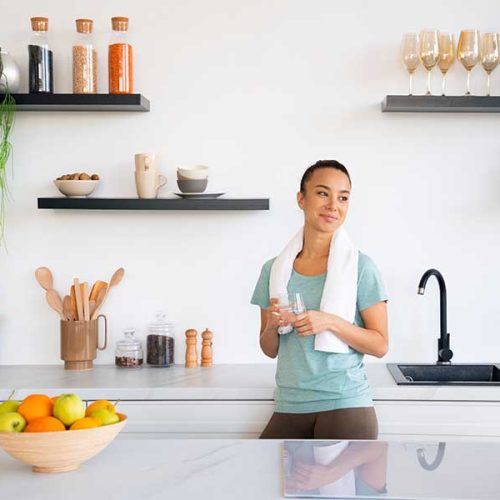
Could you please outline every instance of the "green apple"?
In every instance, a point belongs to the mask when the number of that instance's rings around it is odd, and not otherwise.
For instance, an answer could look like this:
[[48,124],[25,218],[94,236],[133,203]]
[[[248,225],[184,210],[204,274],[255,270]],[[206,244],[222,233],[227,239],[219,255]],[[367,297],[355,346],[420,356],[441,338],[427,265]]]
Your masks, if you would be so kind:
[[75,421],[85,416],[85,405],[78,395],[74,394],[63,394],[58,397],[54,404],[53,415],[67,426],[71,426]]
[[21,403],[21,402],[13,400],[8,400],[0,404],[0,414],[16,412]]
[[17,412],[18,407],[20,406],[21,402],[10,399],[14,396],[15,390],[14,388],[9,396],[7,400],[0,404],[0,414],[5,413]]
[[26,421],[22,415],[16,412],[9,412],[0,414],[0,432],[22,432],[26,425]]
[[101,422],[101,425],[108,425],[117,423],[120,420],[118,415],[113,411],[103,408],[95,410],[91,413],[91,417],[96,419]]

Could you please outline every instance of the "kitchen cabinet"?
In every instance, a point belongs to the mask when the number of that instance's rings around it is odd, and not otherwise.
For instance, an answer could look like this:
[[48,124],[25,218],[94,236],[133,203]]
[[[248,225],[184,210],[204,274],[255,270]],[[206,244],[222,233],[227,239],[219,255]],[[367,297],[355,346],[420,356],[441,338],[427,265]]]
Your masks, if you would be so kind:
[[[19,400],[31,393],[46,393],[52,396],[73,391],[88,402],[99,399],[120,400],[118,408],[130,417],[121,436],[133,438],[137,436],[154,439],[158,435],[169,438],[255,438],[261,432],[274,410],[273,403],[275,364],[263,364],[215,365],[209,368],[188,369],[179,365],[164,369],[157,368],[121,369],[111,365],[95,365],[93,370],[82,372],[65,371],[61,365],[38,366],[34,365],[0,366],[0,400],[7,398],[14,387],[18,389],[16,396]],[[384,363],[366,364],[366,371],[372,390],[379,423],[380,438],[390,440],[500,441],[500,386],[489,387],[445,386],[397,386]]]

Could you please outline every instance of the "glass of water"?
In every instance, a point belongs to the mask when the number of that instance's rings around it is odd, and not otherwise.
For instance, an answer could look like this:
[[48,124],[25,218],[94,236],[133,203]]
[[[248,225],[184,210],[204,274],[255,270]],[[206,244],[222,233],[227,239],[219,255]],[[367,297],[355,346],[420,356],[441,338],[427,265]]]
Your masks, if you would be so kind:
[[293,330],[292,322],[295,320],[295,316],[300,314],[306,311],[303,298],[301,293],[293,292],[295,293],[280,294],[278,297],[278,306],[279,306],[281,315],[286,323],[278,328],[278,334],[286,334],[292,332]]

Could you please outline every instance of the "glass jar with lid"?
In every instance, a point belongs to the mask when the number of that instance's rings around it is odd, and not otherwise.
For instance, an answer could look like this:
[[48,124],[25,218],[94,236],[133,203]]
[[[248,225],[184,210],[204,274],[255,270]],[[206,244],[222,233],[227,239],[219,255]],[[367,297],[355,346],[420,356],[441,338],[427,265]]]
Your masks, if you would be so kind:
[[135,331],[132,327],[128,329],[124,330],[124,339],[117,341],[115,355],[115,364],[119,367],[139,367],[143,365],[143,351],[141,342],[134,338]]
[[112,17],[112,34],[108,49],[109,94],[133,94],[133,53],[132,46],[129,42],[128,31],[129,18],[125,17]]
[[73,93],[78,94],[90,94],[97,93],[97,53],[92,38],[92,33],[93,21],[90,19],[76,19],[77,37],[73,46]]
[[31,17],[31,24],[33,32],[28,46],[29,58],[29,93],[54,93],[53,60],[53,52],[49,48],[49,44],[47,32],[48,30],[48,18],[44,17]]
[[160,366],[167,367],[174,363],[174,337],[175,333],[174,324],[167,322],[167,317],[165,312],[160,311],[156,315],[156,321],[149,325],[147,340],[147,361],[148,365],[162,367]]

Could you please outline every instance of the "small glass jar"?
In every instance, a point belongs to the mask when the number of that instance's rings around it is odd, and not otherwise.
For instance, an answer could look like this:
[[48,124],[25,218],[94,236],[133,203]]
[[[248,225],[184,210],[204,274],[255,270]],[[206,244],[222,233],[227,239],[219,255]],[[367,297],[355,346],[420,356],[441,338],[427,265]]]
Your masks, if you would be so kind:
[[149,326],[147,338],[147,362],[149,366],[167,367],[174,363],[174,336],[175,332],[173,324],[166,321],[166,315],[163,311],[156,314],[156,321]]
[[135,368],[143,365],[143,350],[140,342],[134,338],[135,331],[133,328],[124,330],[124,339],[117,342],[115,354],[115,363],[117,367]]
[[76,19],[76,26],[78,34],[72,49],[73,57],[73,93],[78,94],[92,94],[97,93],[97,53],[92,38],[92,31],[93,21],[90,19]]
[[48,18],[44,17],[32,17],[31,22],[33,33],[28,46],[29,58],[29,93],[54,93],[53,60],[53,52],[49,49],[49,45],[47,33],[48,29]]
[[133,94],[133,53],[132,46],[129,42],[127,33],[129,21],[127,17],[112,17],[112,24],[113,33],[108,48],[109,94]]

